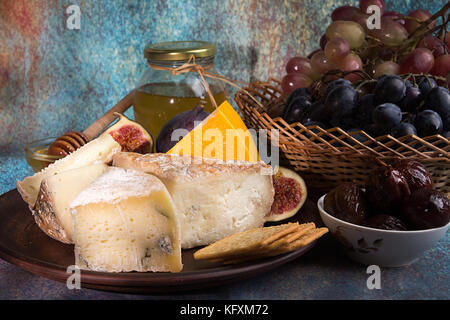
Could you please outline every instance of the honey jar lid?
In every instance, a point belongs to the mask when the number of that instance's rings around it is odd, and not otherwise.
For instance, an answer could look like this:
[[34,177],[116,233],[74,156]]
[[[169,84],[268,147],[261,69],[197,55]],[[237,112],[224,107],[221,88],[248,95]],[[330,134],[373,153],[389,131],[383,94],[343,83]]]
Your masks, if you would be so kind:
[[144,50],[144,55],[147,60],[162,61],[180,61],[189,59],[190,56],[193,55],[197,58],[203,58],[210,57],[216,55],[217,49],[215,45],[211,43],[203,41],[171,41],[169,42],[162,42],[148,45]]

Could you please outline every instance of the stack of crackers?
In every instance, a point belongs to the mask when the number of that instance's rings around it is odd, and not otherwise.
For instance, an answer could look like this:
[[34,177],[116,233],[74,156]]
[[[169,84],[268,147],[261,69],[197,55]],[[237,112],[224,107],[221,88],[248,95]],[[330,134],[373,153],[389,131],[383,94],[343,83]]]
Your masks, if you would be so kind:
[[315,224],[311,222],[306,224],[292,223],[288,223],[280,225],[253,229],[232,235],[222,239],[195,252],[193,257],[198,260],[204,259],[213,262],[218,262],[226,264],[238,263],[259,258],[274,256],[293,251],[306,246],[319,238],[328,232],[328,228],[316,228]]

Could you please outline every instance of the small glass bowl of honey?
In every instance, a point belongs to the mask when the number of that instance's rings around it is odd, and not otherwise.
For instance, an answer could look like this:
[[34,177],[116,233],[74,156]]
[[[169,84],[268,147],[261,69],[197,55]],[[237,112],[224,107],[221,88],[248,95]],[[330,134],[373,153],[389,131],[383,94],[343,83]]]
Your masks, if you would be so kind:
[[31,166],[34,172],[38,172],[49,165],[62,157],[60,156],[48,155],[47,151],[50,145],[55,141],[57,137],[50,137],[43,139],[37,140],[30,143],[25,146],[25,154],[27,163]]

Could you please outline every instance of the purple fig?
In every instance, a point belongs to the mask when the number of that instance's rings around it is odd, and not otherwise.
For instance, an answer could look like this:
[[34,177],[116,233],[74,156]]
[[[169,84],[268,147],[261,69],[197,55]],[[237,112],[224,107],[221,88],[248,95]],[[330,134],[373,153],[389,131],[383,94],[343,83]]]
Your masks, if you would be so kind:
[[[177,144],[186,134],[194,129],[196,125],[210,115],[201,105],[197,105],[194,109],[185,111],[178,114],[167,122],[163,127],[156,140],[156,151],[158,152],[165,153]],[[183,134],[177,134],[176,139],[172,139],[172,133],[178,129],[183,129],[188,130]]]

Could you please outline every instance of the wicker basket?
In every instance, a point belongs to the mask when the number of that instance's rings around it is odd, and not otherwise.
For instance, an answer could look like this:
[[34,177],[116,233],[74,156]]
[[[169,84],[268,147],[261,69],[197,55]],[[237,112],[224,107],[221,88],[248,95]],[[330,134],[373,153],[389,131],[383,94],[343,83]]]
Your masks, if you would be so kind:
[[[278,129],[278,141],[282,159],[286,159],[291,167],[302,174],[312,188],[329,189],[342,182],[349,181],[363,182],[370,171],[381,163],[388,163],[400,158],[406,158],[419,161],[425,165],[432,175],[436,189],[450,193],[450,141],[439,135],[423,138],[415,136],[406,136],[397,139],[389,135],[373,138],[363,131],[348,133],[339,128],[325,130],[317,126],[304,127],[301,123],[288,124],[280,117],[273,118],[266,113],[271,106],[282,104],[280,81],[272,78],[265,82],[255,82],[236,93],[235,100],[240,109],[247,127],[255,129],[267,129],[269,140],[276,141],[271,135],[270,129]],[[362,143],[352,137],[357,134],[363,134],[368,140]]]

